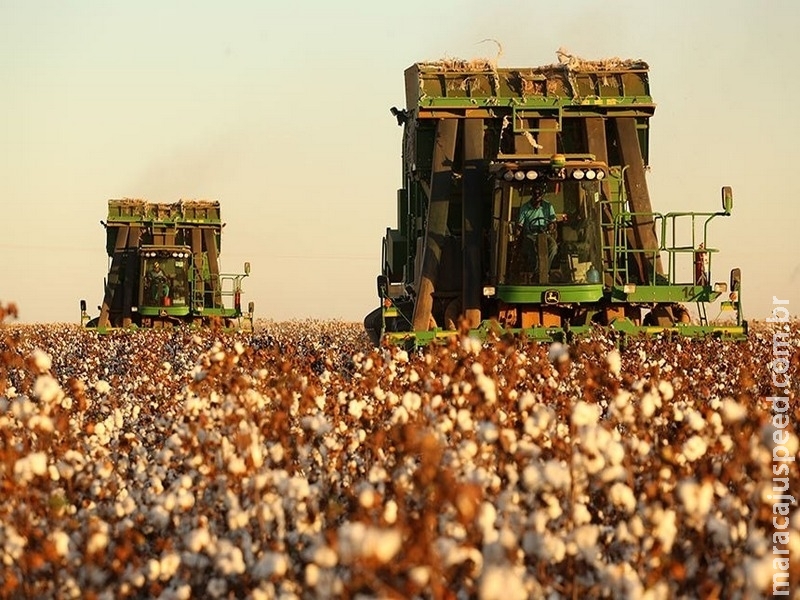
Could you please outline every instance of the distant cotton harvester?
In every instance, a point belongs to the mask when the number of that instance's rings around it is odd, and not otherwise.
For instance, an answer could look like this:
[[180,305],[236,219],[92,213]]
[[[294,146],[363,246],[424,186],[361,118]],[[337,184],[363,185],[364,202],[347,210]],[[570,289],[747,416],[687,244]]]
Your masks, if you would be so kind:
[[250,274],[250,265],[245,261],[243,274],[221,274],[219,267],[222,224],[219,202],[206,200],[153,203],[137,199],[120,199],[108,201],[108,219],[103,224],[106,230],[109,271],[104,285],[105,291],[99,317],[91,318],[87,313],[85,300],[81,300],[81,324],[103,331],[119,328],[166,328],[178,326],[215,327],[234,329],[253,330],[254,303],[250,302],[246,314],[241,308],[242,280]]

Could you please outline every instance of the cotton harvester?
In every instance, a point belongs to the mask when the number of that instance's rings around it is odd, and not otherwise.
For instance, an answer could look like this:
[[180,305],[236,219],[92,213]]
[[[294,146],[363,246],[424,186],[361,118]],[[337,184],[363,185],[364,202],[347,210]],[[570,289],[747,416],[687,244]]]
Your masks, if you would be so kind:
[[106,247],[110,263],[103,302],[98,317],[91,319],[87,313],[85,301],[81,300],[81,323],[102,331],[111,328],[163,328],[183,325],[229,329],[253,329],[253,302],[245,314],[241,307],[242,281],[250,272],[249,263],[244,263],[244,274],[221,274],[219,268],[222,224],[219,202],[202,200],[171,203],[152,203],[142,200],[122,199],[108,201],[108,218],[103,224],[106,229]]
[[[731,213],[733,202],[731,188],[723,187],[721,211],[654,213],[645,177],[648,165],[649,121],[654,112],[646,62],[625,60],[585,61],[562,55],[559,64],[530,68],[499,68],[487,61],[445,61],[415,64],[405,71],[406,108],[390,111],[404,128],[402,152],[403,184],[397,195],[397,228],[387,228],[382,250],[382,271],[377,283],[380,306],[364,319],[371,340],[422,345],[464,329],[482,337],[488,331],[520,333],[537,340],[569,340],[601,326],[629,335],[668,332],[691,337],[712,335],[733,340],[747,337],[740,300],[741,270],[732,269],[729,282],[711,282],[714,249],[709,240],[709,222]],[[519,213],[534,194],[550,204],[551,222],[545,231],[526,230]],[[707,306],[725,294],[720,310],[736,315],[719,323],[708,318]]]

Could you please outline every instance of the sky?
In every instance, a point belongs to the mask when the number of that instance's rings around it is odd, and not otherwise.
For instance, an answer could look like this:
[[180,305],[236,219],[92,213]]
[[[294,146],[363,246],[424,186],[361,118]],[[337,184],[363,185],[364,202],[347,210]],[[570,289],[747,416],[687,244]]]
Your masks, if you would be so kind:
[[792,73],[800,59],[796,28],[800,6],[795,0],[751,1],[566,0],[562,2],[449,0],[389,2],[362,0],[229,1],[0,0],[0,294],[0,303],[16,302],[21,322],[78,322],[80,298],[92,308],[101,303],[108,263],[103,226],[109,198],[131,197],[163,202],[191,199],[219,199],[225,225],[221,252],[222,272],[241,272],[245,261],[252,263],[243,301],[255,301],[257,318],[281,320],[311,318],[359,321],[378,304],[375,285],[385,228],[396,226],[395,190],[401,185],[401,130],[388,108],[404,104],[403,70],[414,63],[445,58],[497,58],[500,67],[526,67],[555,63],[559,47],[585,59],[636,58],[649,63],[651,88],[657,107],[651,126],[649,189],[655,211],[716,211],[720,205],[720,187],[731,185],[735,196],[733,216],[713,222],[713,280],[725,281],[732,266],[742,268],[742,299],[747,319],[769,317],[774,297],[789,301],[790,312],[800,316],[800,185],[794,182],[800,160],[800,111],[790,102],[800,96],[800,78]]

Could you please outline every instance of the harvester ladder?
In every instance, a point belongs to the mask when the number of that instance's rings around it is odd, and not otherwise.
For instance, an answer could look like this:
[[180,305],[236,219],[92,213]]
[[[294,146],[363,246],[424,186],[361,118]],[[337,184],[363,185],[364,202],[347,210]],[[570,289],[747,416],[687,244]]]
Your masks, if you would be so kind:
[[700,324],[704,326],[708,324],[708,320],[707,315],[706,306],[704,302],[699,302],[699,301],[695,304],[697,305],[698,313]]

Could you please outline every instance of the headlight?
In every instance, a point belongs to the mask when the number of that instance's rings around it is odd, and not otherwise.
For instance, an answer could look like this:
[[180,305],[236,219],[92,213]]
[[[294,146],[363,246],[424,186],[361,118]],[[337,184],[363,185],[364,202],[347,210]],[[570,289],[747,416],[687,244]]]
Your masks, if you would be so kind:
[[714,291],[718,293],[723,293],[727,291],[727,283],[723,282],[718,282],[714,284]]
[[636,285],[634,284],[624,284],[623,288],[623,292],[626,294],[631,294],[635,293],[636,289]]
[[518,181],[522,181],[526,176],[524,172],[522,171],[518,171],[514,173],[514,178]]
[[584,175],[584,174],[583,170],[579,169],[575,169],[572,173],[572,177],[577,180],[583,179]]
[[533,180],[537,179],[538,175],[538,172],[534,170],[531,170],[526,173],[526,178],[529,180]]
[[514,177],[514,176],[513,172],[509,171],[507,171],[503,174],[503,178],[507,181],[511,181]]
[[600,180],[604,178],[605,176],[605,175],[604,171],[600,170],[598,170],[596,176],[597,180]]
[[493,286],[484,286],[483,289],[483,296],[488,297],[493,297],[496,293],[496,288]]
[[589,180],[594,180],[596,176],[596,172],[594,170],[590,169],[586,171],[586,179]]

